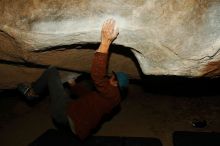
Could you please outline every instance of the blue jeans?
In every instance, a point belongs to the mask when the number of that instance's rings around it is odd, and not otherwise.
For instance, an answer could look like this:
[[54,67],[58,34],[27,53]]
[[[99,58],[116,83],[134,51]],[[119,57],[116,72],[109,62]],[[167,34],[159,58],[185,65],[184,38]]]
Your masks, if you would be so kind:
[[53,120],[57,123],[65,126],[69,126],[68,121],[66,114],[67,103],[71,100],[72,100],[66,92],[61,81],[58,70],[54,67],[50,66],[49,68],[45,70],[41,76],[40,75],[39,79],[32,84],[32,87],[35,92],[36,93],[40,95],[41,94],[45,92],[45,90],[47,90],[49,91],[50,103],[50,110]]

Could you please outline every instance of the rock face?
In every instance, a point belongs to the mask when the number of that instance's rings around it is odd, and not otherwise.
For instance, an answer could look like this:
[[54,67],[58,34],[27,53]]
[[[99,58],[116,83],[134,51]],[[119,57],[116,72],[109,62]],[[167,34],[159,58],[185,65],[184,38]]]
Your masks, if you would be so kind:
[[[79,47],[86,48],[85,44],[92,44],[100,42],[100,29],[104,20],[111,17],[117,20],[120,32],[119,36],[114,43],[132,51],[136,58],[140,66],[142,72],[146,75],[171,75],[197,77],[202,76],[220,76],[220,62],[220,24],[220,0],[111,0],[94,0],[90,1],[84,0],[31,0],[27,1],[23,0],[1,0],[0,3],[0,59],[4,61],[25,62],[29,62],[37,64],[52,64],[62,66],[66,66],[62,61],[66,56],[60,57],[55,49],[63,49],[60,54],[64,54],[70,47],[72,51],[68,53],[79,53]],[[50,61],[49,59],[42,61],[45,56],[45,50],[48,57],[54,53],[58,56],[59,60]],[[131,74],[138,74],[134,66],[131,62],[132,69]],[[75,70],[86,70],[89,68],[79,68],[75,67]],[[124,66],[119,69],[125,70],[129,66]],[[80,56],[72,55],[80,60]],[[71,69],[70,65],[65,67]],[[123,58],[129,60],[127,56]],[[122,57],[125,54],[121,53]]]

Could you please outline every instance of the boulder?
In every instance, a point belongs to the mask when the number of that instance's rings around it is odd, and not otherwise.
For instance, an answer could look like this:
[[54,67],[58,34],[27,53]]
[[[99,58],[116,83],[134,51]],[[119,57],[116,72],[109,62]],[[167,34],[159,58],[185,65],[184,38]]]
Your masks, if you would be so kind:
[[94,0],[90,1],[84,0],[31,0],[27,1],[23,0],[2,0],[0,3],[0,60],[3,65],[22,65],[30,68],[44,68],[51,64],[70,71],[89,71],[94,50],[100,41],[100,28],[105,19],[112,18],[116,19],[120,33],[114,44],[112,51],[112,59],[110,63],[110,70],[122,70],[127,72],[132,76],[137,77],[142,73],[145,75],[169,75],[193,77],[199,77],[204,76],[215,77],[220,75],[220,56],[220,16],[220,1],[216,0],[123,0],[112,1],[104,0]]

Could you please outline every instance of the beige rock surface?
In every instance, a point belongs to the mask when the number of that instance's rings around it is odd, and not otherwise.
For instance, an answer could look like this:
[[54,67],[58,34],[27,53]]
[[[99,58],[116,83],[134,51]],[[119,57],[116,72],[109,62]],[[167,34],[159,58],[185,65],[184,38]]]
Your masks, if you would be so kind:
[[[141,71],[146,75],[171,75],[197,77],[204,76],[219,76],[220,44],[220,16],[220,0],[125,0],[110,1],[106,0],[95,0],[91,1],[83,0],[31,0],[27,1],[23,0],[0,0],[0,60],[4,65],[1,66],[9,66],[22,64],[26,65],[31,63],[41,65],[47,65],[52,64],[68,70],[89,71],[94,45],[100,41],[100,28],[104,20],[111,17],[116,19],[121,33],[115,42],[118,46],[114,49],[110,65],[111,69],[127,71],[130,75],[135,77],[140,76],[138,66],[140,65]],[[132,57],[130,50],[135,55],[137,62]],[[4,67],[0,69],[6,71]],[[116,50],[120,48],[121,52]],[[88,43],[91,45],[83,45]]]

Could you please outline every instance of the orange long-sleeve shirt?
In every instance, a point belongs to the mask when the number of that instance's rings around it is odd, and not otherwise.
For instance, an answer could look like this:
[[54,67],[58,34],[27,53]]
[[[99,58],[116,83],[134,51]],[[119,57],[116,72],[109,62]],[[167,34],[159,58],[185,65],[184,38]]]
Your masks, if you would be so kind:
[[96,52],[94,56],[94,57],[91,70],[91,76],[97,90],[82,94],[82,96],[78,99],[71,102],[68,106],[67,110],[67,114],[71,119],[74,124],[75,130],[75,134],[81,139],[85,139],[90,133],[94,128],[96,128],[100,121],[103,116],[104,115],[111,112],[113,108],[119,104],[121,99],[120,94],[118,87],[114,87],[109,83],[109,79],[106,77],[108,54],[104,53]]

